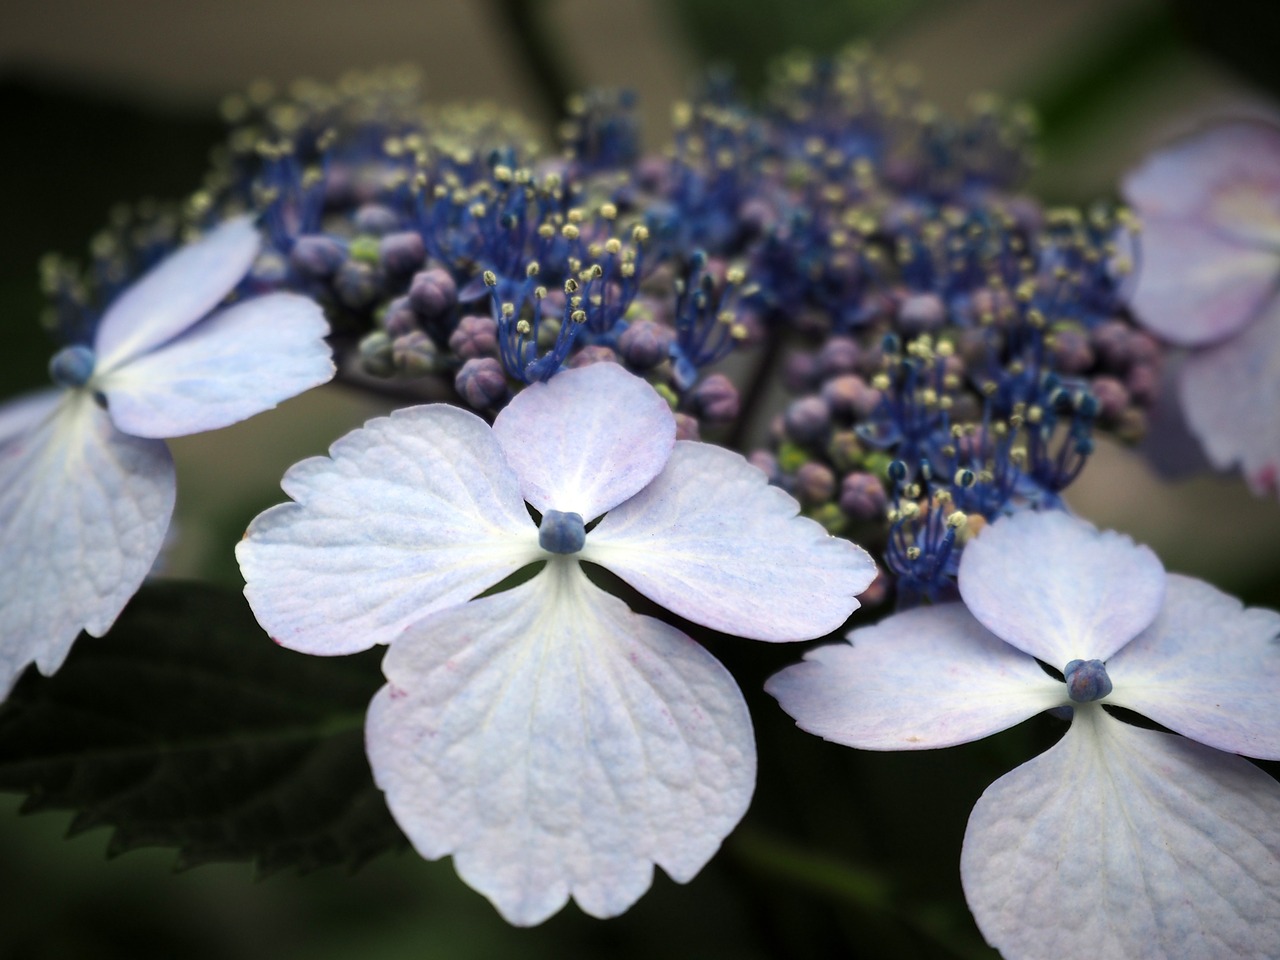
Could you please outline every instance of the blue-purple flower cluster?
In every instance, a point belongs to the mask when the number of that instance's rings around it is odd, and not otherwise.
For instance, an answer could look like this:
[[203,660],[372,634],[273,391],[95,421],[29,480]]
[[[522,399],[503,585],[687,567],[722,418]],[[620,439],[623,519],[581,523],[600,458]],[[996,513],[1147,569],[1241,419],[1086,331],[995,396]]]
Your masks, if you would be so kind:
[[[1136,440],[1159,381],[1157,341],[1134,328],[1123,305],[1132,228],[1124,210],[1046,211],[1018,191],[1032,165],[1033,121],[1026,112],[980,98],[962,119],[945,118],[920,98],[911,77],[891,72],[860,48],[829,59],[793,57],[779,64],[761,107],[750,106],[720,77],[674,111],[675,137],[664,153],[642,153],[633,96],[608,91],[572,98],[559,130],[560,152],[542,152],[527,125],[490,109],[428,109],[421,104],[416,74],[402,70],[347,78],[332,87],[304,83],[280,97],[260,88],[226,103],[232,132],[211,173],[182,216],[203,226],[248,209],[260,213],[268,242],[246,282],[258,289],[300,291],[326,306],[343,377],[394,382],[410,396],[453,396],[480,412],[500,409],[520,389],[570,367],[609,360],[645,378],[672,404],[682,438],[751,414],[777,358],[791,399],[753,460],[833,532],[880,543],[901,603],[952,596],[959,551],[978,523],[1025,506],[1053,505],[1086,464],[1098,427]],[[90,275],[104,296],[87,298],[76,275],[50,265],[46,275],[64,326],[173,246],[182,218],[167,214],[124,223],[95,249]],[[738,347],[766,344],[755,375],[715,369]]]

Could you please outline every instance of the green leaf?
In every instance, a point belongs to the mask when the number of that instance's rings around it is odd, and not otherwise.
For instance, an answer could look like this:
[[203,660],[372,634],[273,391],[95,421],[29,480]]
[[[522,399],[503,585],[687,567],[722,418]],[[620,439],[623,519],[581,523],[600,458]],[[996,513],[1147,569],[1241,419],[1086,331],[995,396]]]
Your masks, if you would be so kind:
[[176,846],[181,868],[212,861],[253,861],[264,874],[290,866],[305,871],[328,865],[357,866],[383,851],[407,844],[372,781],[363,746],[363,720],[368,702],[381,683],[379,650],[344,658],[318,658],[287,651],[268,641],[240,594],[186,582],[144,586],[106,638],[81,637],[62,669],[50,679],[29,670],[0,709],[0,790],[26,793],[23,812],[57,809],[76,811],[71,833],[99,826],[113,826],[109,856],[142,846]]

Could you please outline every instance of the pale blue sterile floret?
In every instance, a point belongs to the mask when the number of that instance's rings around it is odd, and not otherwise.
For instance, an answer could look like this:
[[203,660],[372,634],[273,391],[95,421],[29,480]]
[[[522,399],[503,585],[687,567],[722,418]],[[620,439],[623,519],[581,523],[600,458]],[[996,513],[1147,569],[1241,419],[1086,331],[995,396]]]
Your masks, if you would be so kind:
[[[257,517],[237,550],[254,614],[278,643],[309,653],[338,654],[390,643],[383,667],[388,682],[371,703],[365,737],[373,773],[395,818],[420,853],[429,860],[452,854],[458,874],[515,924],[541,923],[573,897],[587,914],[603,917],[622,913],[649,887],[655,863],[681,883],[695,875],[746,810],[755,782],[755,752],[747,706],[728,672],[697,643],[662,621],[634,613],[585,577],[580,560],[600,564],[681,617],[722,631],[769,642],[817,637],[843,624],[874,575],[874,564],[860,548],[830,535],[738,453],[676,438],[675,416],[653,387],[613,362],[565,370],[518,393],[490,426],[471,413],[444,404],[409,408],[370,422],[332,445],[329,457],[304,461],[288,471],[281,485],[294,500]],[[485,591],[537,561],[543,569],[510,590]],[[543,517],[536,527],[525,504]]]
[[[961,876],[967,900],[984,937],[1009,960],[1079,957],[1118,960],[1261,958],[1276,956],[1280,941],[1280,785],[1240,756],[1280,759],[1280,613],[1248,608],[1201,581],[1166,573],[1150,550],[1061,512],[1021,513],[998,520],[969,544],[959,564],[959,590],[964,602],[916,608],[851,633],[848,644],[818,648],[770,680],[766,687],[805,730],[846,745],[875,750],[922,749],[965,743],[1002,730],[1043,711],[1069,707],[1073,720],[1061,742],[990,786],[971,813],[961,855]],[[1104,704],[1133,710],[1172,730],[1172,734],[1137,727],[1114,717]],[[1063,672],[1066,684],[1047,675],[1037,660]]]
[[0,697],[29,664],[50,675],[60,666],[81,629],[98,637],[107,631],[150,570],[163,544],[175,498],[174,466],[163,439],[213,429],[247,418],[332,377],[334,368],[325,339],[329,328],[318,305],[295,294],[271,294],[217,309],[248,272],[260,247],[257,230],[246,217],[213,228],[203,239],[175,251],[115,297],[93,330],[92,342],[67,346],[53,356],[48,370],[57,388],[13,401],[0,408]]

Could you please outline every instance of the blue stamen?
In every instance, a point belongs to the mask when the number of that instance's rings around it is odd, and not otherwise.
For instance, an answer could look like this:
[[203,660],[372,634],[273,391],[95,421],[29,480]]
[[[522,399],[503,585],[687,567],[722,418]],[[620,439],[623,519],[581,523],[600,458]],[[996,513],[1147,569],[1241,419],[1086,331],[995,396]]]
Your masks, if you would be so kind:
[[545,550],[553,554],[567,555],[579,552],[584,547],[586,534],[583,518],[578,513],[549,510],[544,513],[539,530],[539,544]]
[[1090,702],[1102,699],[1112,692],[1113,686],[1106,671],[1103,661],[1094,659],[1086,661],[1077,659],[1067,663],[1064,673],[1070,699],[1079,703]]

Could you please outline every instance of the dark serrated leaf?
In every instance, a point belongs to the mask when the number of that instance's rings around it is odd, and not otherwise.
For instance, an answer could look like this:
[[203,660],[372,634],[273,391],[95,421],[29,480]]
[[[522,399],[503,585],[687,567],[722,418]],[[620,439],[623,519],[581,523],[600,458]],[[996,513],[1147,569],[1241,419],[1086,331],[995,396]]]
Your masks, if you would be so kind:
[[143,587],[106,638],[81,637],[63,668],[51,679],[29,670],[0,709],[0,790],[26,793],[23,810],[74,810],[72,833],[104,825],[115,828],[107,851],[112,855],[143,846],[175,846],[181,868],[212,861],[253,861],[264,874],[290,866],[305,871],[328,865],[357,866],[380,852],[406,844],[372,781],[363,746],[363,719],[368,702],[381,683],[379,650],[344,658],[309,657],[279,648],[262,632],[240,594],[191,583],[163,583]]

